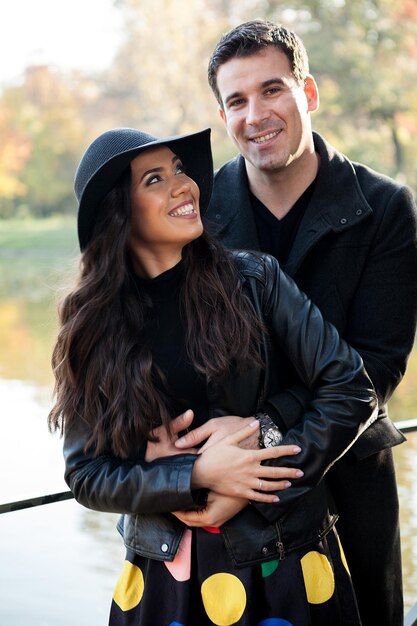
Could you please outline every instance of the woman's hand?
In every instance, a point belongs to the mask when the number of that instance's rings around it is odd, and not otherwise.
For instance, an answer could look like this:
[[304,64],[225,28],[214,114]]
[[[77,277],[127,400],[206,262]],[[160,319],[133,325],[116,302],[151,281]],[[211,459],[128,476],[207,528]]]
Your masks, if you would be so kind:
[[153,435],[159,440],[155,442],[148,441],[145,456],[145,461],[149,462],[161,457],[181,454],[182,453],[196,453],[196,450],[190,448],[183,451],[175,447],[175,442],[177,439],[178,433],[188,428],[191,424],[194,417],[194,414],[192,410],[188,410],[171,421],[171,427],[172,434],[171,435],[163,425],[153,430]]
[[193,527],[203,527],[207,526],[216,527],[220,527],[244,508],[248,503],[248,501],[240,498],[234,498],[213,493],[209,493],[207,504],[205,508],[199,511],[179,511],[173,513],[178,519],[188,526]]
[[223,438],[203,451],[195,461],[192,473],[192,489],[206,488],[215,493],[231,497],[266,503],[273,503],[279,500],[277,495],[264,492],[274,492],[288,488],[291,484],[288,479],[295,479],[304,475],[300,469],[268,466],[260,464],[264,461],[285,456],[298,454],[301,450],[297,445],[280,446],[258,450],[247,450],[239,447],[240,442],[259,429],[259,420],[253,420],[250,424],[236,432]]

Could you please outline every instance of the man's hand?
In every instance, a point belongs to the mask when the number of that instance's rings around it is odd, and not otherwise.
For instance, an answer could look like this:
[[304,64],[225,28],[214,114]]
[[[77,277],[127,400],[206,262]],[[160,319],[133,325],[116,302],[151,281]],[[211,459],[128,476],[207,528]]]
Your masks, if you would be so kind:
[[[203,442],[206,442],[199,451],[202,452],[228,435],[235,433],[243,427],[253,422],[254,418],[250,417],[242,418],[242,417],[230,415],[211,419],[206,422],[201,426],[191,431],[181,438],[176,440],[175,445],[178,449],[184,450],[190,447],[194,448]],[[258,431],[254,432],[250,432],[246,438],[239,443],[240,447],[246,449],[259,449],[259,436]]]
[[219,495],[220,494],[209,493],[207,504],[205,508],[199,511],[179,511],[173,513],[177,518],[188,526],[193,527],[202,527],[206,526],[219,527],[238,513],[248,504],[247,500]]
[[149,462],[162,457],[180,454],[181,452],[188,453],[196,453],[197,451],[192,449],[188,449],[183,451],[174,446],[178,433],[188,428],[191,424],[194,417],[194,414],[192,410],[188,410],[171,421],[171,427],[172,433],[171,437],[165,426],[160,426],[153,431],[153,435],[159,440],[155,442],[148,441],[145,456],[145,461]]

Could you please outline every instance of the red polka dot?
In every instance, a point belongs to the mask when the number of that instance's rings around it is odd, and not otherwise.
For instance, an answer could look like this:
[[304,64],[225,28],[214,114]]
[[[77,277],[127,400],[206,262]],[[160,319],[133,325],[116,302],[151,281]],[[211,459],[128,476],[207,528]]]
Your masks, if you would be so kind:
[[204,531],[215,534],[220,534],[220,528],[216,527],[208,526],[204,527],[202,527]]

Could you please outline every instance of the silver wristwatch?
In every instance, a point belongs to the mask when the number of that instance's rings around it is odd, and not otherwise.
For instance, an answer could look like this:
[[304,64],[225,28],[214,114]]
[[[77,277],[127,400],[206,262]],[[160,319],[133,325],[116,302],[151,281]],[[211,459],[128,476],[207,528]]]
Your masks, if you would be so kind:
[[255,418],[259,421],[260,427],[259,446],[262,448],[266,448],[278,446],[281,442],[283,438],[282,433],[267,413],[263,412],[255,413]]

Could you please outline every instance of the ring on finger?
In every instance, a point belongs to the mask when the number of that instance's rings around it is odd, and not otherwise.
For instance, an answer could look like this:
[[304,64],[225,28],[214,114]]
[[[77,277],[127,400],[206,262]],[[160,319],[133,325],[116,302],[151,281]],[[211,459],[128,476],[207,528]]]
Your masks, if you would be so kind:
[[261,490],[262,490],[262,486],[263,482],[262,479],[259,479],[259,485],[258,489]]

